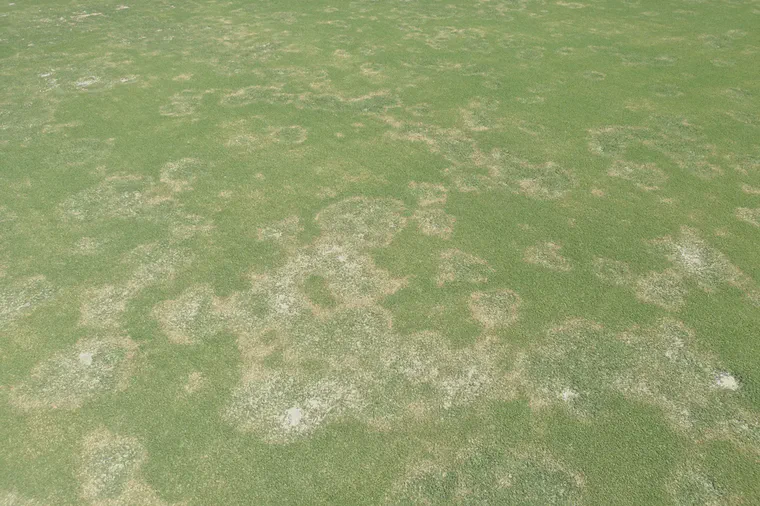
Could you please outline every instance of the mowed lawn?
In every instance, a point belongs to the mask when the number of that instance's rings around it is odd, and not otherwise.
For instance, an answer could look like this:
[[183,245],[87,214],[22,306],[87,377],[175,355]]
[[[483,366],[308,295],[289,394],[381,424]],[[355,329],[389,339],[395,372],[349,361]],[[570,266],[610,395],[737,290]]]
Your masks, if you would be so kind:
[[0,5],[0,505],[180,505],[392,504],[407,505],[760,505],[760,4],[757,0],[331,0],[118,0],[18,0]]

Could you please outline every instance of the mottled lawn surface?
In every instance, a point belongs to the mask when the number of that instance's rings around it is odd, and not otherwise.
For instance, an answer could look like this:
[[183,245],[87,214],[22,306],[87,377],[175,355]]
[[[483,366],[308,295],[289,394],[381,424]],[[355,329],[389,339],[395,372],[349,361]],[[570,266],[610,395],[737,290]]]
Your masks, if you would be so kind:
[[0,505],[429,504],[760,505],[760,2],[756,0],[555,0],[155,1],[7,0],[0,8]]

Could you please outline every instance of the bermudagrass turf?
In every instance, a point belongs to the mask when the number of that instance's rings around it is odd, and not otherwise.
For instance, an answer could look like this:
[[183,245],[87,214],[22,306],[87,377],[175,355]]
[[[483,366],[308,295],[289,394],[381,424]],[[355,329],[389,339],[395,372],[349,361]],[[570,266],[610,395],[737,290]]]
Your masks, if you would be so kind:
[[350,2],[21,2],[0,6],[0,342],[0,504],[751,504],[759,502],[760,364],[755,338],[760,331],[760,136],[759,7],[756,2],[490,0],[477,2],[359,0]]

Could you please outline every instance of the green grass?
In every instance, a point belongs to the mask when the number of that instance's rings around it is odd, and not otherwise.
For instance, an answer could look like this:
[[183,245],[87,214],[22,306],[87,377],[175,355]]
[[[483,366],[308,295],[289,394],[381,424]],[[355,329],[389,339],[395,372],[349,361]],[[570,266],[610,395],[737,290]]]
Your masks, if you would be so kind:
[[543,0],[331,2],[317,1],[92,2],[43,0],[0,5],[0,454],[0,505],[135,504],[760,504],[760,347],[760,267],[756,248],[760,237],[760,6],[756,1],[602,0],[580,3]]

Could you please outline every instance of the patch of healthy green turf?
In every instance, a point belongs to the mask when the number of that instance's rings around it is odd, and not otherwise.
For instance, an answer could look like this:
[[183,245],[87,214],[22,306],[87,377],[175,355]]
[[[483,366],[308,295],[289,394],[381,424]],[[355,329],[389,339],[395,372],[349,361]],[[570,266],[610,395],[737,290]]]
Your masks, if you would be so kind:
[[330,293],[327,283],[324,277],[316,275],[312,275],[307,278],[304,283],[304,290],[307,296],[314,303],[319,306],[327,308],[331,308],[336,306],[337,302],[334,297]]
[[0,439],[0,504],[590,504],[760,504],[756,464],[760,451],[760,266],[756,249],[760,236],[760,10],[755,0],[680,1],[418,0],[168,2],[18,0],[0,5]]

